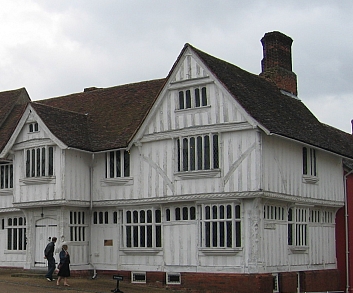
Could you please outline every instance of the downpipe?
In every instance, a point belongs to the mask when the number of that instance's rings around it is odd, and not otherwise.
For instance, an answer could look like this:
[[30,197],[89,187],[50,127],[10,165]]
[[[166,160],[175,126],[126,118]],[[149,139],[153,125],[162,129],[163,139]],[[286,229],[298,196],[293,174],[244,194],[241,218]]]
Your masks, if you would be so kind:
[[346,293],[349,293],[350,284],[349,279],[349,241],[348,237],[349,237],[348,217],[348,208],[347,189],[347,178],[353,171],[352,169],[351,171],[344,175],[344,192],[345,212],[345,239],[346,253],[345,251],[346,261]]
[[[90,219],[92,218],[93,200],[93,172],[94,158],[94,154],[92,154],[92,158],[90,168],[90,192],[89,190],[90,196],[90,209],[89,211]],[[93,269],[93,274],[92,279],[96,279],[97,277],[97,272],[95,267],[93,263],[92,262],[92,250],[91,252],[92,246],[92,233],[90,229],[90,245],[89,264]]]

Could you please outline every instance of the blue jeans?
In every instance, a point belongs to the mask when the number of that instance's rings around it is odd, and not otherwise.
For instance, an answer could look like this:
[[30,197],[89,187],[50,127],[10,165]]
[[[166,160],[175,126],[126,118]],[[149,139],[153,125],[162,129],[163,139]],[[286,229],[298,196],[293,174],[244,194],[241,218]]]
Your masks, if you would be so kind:
[[55,271],[55,261],[54,257],[50,257],[52,258],[47,258],[48,264],[48,271],[46,275],[44,276],[47,278],[52,279],[53,272]]

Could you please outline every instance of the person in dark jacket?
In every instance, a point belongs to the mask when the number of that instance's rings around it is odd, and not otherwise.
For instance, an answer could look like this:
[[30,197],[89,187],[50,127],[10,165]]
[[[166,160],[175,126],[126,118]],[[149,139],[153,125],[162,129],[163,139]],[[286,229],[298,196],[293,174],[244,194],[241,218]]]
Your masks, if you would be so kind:
[[70,256],[68,252],[68,247],[66,244],[62,244],[62,249],[59,255],[60,258],[60,262],[58,266],[59,271],[58,272],[58,279],[56,284],[59,286],[60,284],[61,279],[64,279],[64,286],[70,286],[67,282],[67,277],[71,276],[70,275],[70,265],[69,267],[70,261]]
[[52,237],[52,241],[48,243],[44,251],[44,258],[46,258],[48,262],[48,270],[46,275],[44,276],[46,277],[48,281],[52,281],[53,279],[52,275],[55,269],[55,261],[54,254],[55,244],[57,240],[57,238],[56,237]]

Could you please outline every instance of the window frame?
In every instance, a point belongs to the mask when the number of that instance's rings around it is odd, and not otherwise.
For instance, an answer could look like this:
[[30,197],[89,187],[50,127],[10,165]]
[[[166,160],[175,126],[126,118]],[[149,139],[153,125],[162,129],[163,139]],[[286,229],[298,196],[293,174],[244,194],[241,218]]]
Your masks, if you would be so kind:
[[[241,203],[232,203],[227,202],[223,203],[212,203],[202,204],[200,207],[199,219],[200,223],[200,247],[201,251],[205,252],[214,250],[216,254],[218,251],[228,252],[239,252],[242,248],[242,235],[243,231],[242,224],[243,224],[242,207]],[[230,217],[229,213],[228,207],[230,207]],[[214,233],[216,231],[217,234],[215,238]],[[223,206],[223,213],[221,207],[221,206]]]
[[206,85],[201,85],[203,86],[195,86],[184,89],[180,89],[177,91],[178,101],[178,110],[182,110],[195,109],[209,106],[209,99],[208,97],[209,91]]
[[28,124],[29,133],[34,133],[39,132],[39,126],[37,122],[33,122]]
[[292,206],[288,207],[287,214],[287,243],[291,249],[296,250],[305,250],[308,248],[309,240],[309,227],[310,209],[307,207]]
[[113,151],[107,152],[105,154],[105,178],[108,179],[130,178],[131,167],[131,163],[130,152],[126,150],[117,150]]
[[209,171],[214,170],[219,170],[220,166],[220,152],[219,133],[206,133],[200,135],[180,137],[176,138],[176,155],[177,159],[176,172],[180,173],[187,172]]
[[[113,224],[108,220],[110,219],[109,215],[109,211],[94,211],[93,213],[92,224],[95,225],[102,225]],[[112,220],[115,221],[115,219]]]
[[4,163],[0,162],[0,190],[14,189],[13,188],[14,180],[13,163]]
[[55,147],[46,145],[47,146],[41,146],[30,148],[24,149],[24,158],[25,166],[24,170],[25,174],[24,173],[24,178],[28,179],[33,178],[38,178],[53,177],[55,172],[54,164],[55,154]]
[[191,206],[181,205],[183,206],[171,207],[167,207],[165,210],[165,221],[167,222],[171,222],[178,221],[176,222],[183,221],[193,221],[197,220],[197,209],[195,206]]
[[6,249],[7,251],[16,252],[26,251],[27,247],[27,226],[26,217],[20,216],[16,216],[14,217],[9,217],[5,219],[4,220],[3,225],[4,223],[4,229],[6,230],[7,240]]
[[287,210],[285,206],[273,204],[264,204],[264,206],[263,217],[265,221],[285,221],[287,220],[285,215]]
[[[163,233],[162,208],[150,207],[149,208],[139,209],[125,209],[121,211],[122,215],[121,219],[122,237],[122,250],[137,250],[148,251],[161,250],[163,246],[162,237]],[[149,217],[149,211],[150,213],[150,220]]]
[[69,229],[70,241],[75,242],[86,242],[87,240],[87,234],[88,226],[85,211],[71,210],[69,213]]

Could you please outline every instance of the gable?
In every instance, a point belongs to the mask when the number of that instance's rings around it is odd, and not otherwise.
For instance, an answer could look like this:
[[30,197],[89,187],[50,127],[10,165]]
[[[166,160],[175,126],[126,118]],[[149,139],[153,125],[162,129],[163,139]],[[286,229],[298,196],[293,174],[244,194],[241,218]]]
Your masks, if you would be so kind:
[[172,83],[180,82],[199,78],[205,78],[209,77],[209,73],[205,69],[203,65],[200,61],[195,59],[195,57],[190,50],[187,50],[180,59],[179,62],[174,71],[171,75],[169,82]]
[[55,144],[62,148],[66,148],[67,146],[51,132],[35,110],[30,103],[28,104],[25,111],[21,112],[22,116],[8,141],[2,151],[2,156],[5,156],[11,149],[16,150],[32,147],[38,146],[51,145]]
[[144,140],[153,139],[152,136],[160,138],[166,137],[167,138],[179,136],[182,133],[190,133],[195,132],[200,133],[212,131],[220,131],[219,125],[222,125],[222,131],[228,131],[238,129],[253,128],[254,121],[229,93],[219,81],[191,49],[186,48],[181,54],[170,73],[167,81],[164,87],[156,101],[145,122],[135,139],[137,140],[144,136]]
[[66,147],[63,143],[58,140],[48,129],[42,120],[30,105],[25,114],[20,124],[19,122],[18,129],[14,132],[18,134],[14,139],[13,149],[20,149],[30,147],[36,147],[45,145],[49,145],[58,144],[62,147]]

